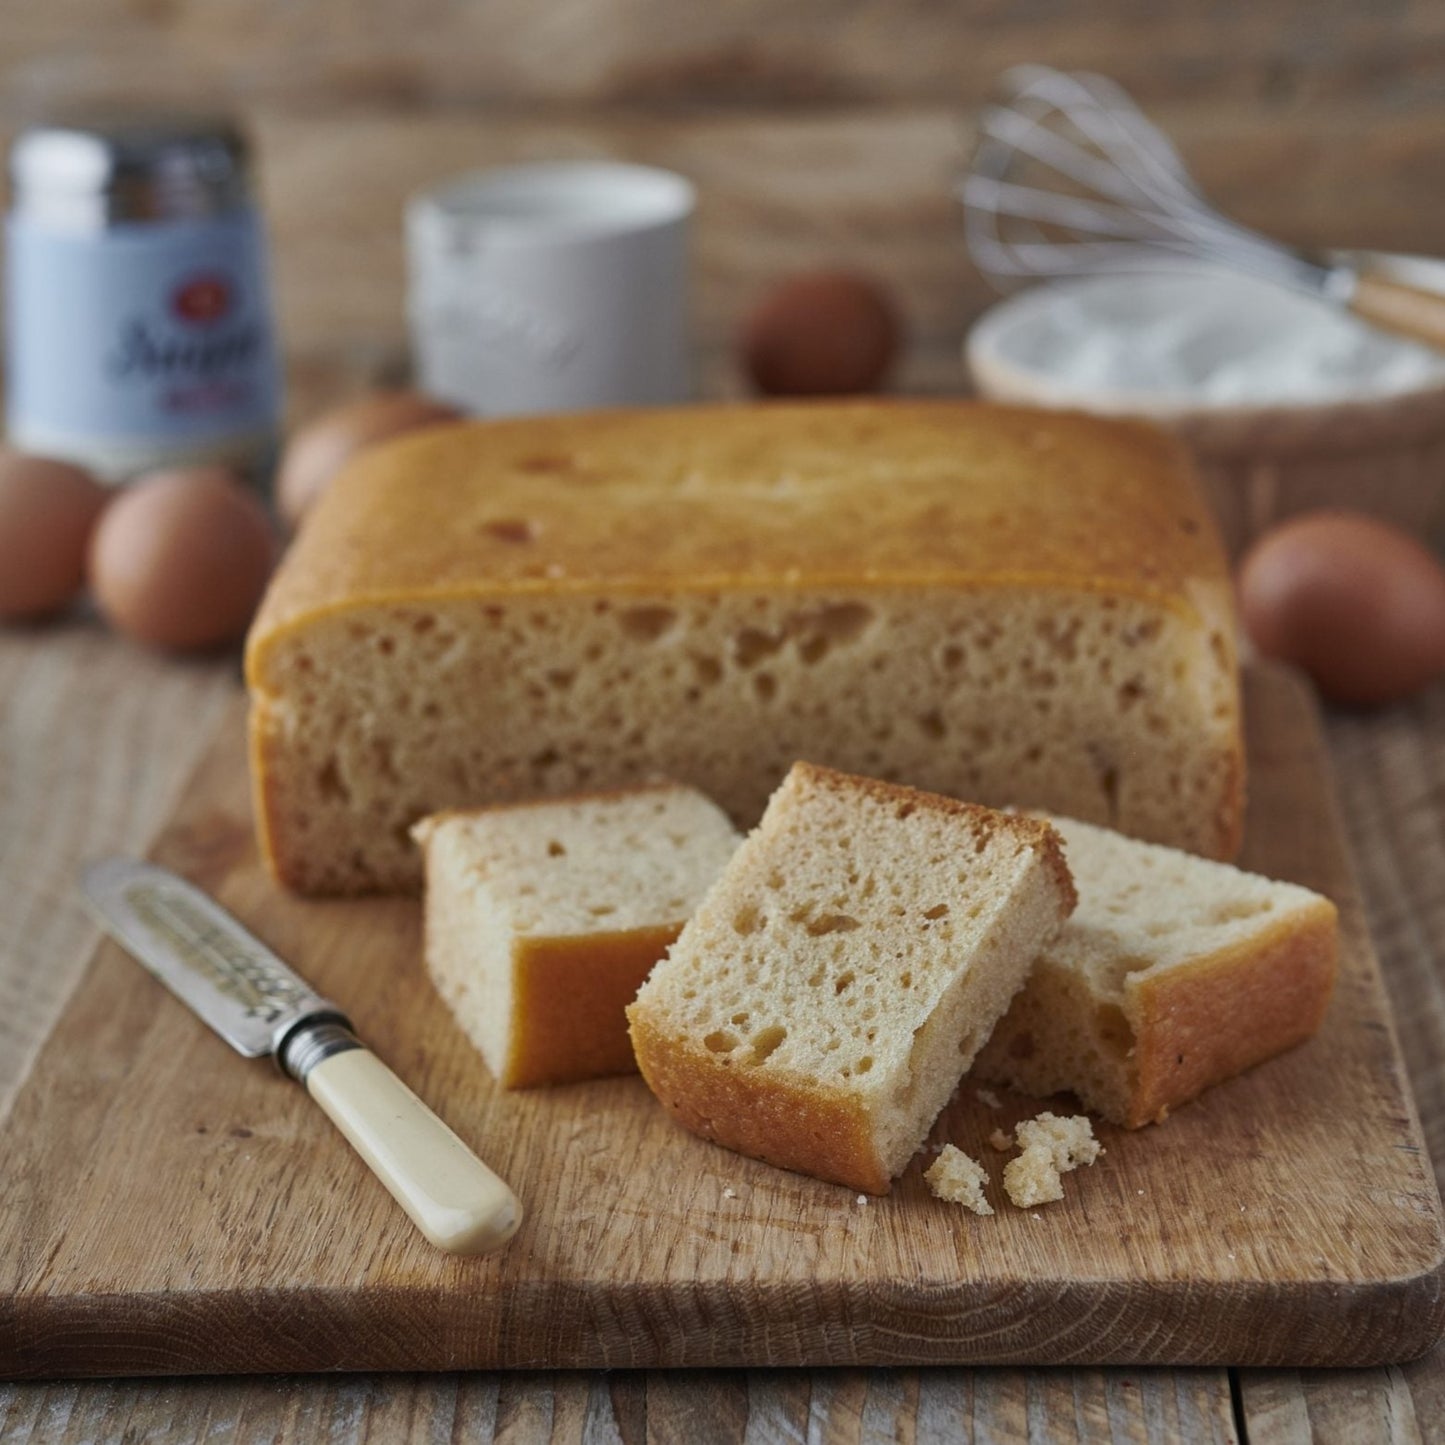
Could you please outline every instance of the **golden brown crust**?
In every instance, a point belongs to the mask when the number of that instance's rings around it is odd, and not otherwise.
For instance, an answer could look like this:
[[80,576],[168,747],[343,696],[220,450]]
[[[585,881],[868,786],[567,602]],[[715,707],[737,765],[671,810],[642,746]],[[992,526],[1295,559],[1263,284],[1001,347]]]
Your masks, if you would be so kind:
[[[1229,740],[1219,759],[1225,777],[1215,794],[1217,802],[1214,814],[1215,846],[1205,850],[1207,856],[1226,861],[1236,858],[1243,843],[1247,799],[1245,749],[1238,688],[1231,685],[1220,705],[1228,707],[1227,729],[1221,731]],[[1219,675],[1233,680],[1239,676],[1233,587],[1228,575],[1212,582],[1198,582],[1192,590],[1209,629],[1208,644]]]
[[248,743],[252,802],[261,859],[274,880],[283,886],[300,891],[311,883],[301,860],[292,858],[283,852],[282,841],[288,833],[284,826],[278,826],[284,785],[271,745],[271,736],[264,719],[265,704],[253,695],[248,712]]
[[1128,987],[1128,1010],[1135,1037],[1135,1080],[1125,1125],[1131,1129],[1162,1120],[1172,1110],[1212,1086],[1311,1037],[1321,1025],[1334,986],[1337,946],[1337,913],[1334,905],[1323,899],[1276,925],[1262,940],[1258,936],[1154,977],[1142,975]]
[[1224,554],[1201,493],[1176,444],[1157,429],[1134,423],[969,402],[876,400],[680,408],[482,422],[417,433],[360,453],[324,496],[274,579],[248,640],[248,681],[264,691],[268,650],[296,625],[360,604],[438,597],[500,597],[604,588],[665,594],[740,587],[921,586],[1058,588],[1146,597],[1184,615],[1198,616],[1198,585],[1228,581]]
[[1227,776],[1216,814],[1217,842],[1216,848],[1207,855],[1225,861],[1235,860],[1243,844],[1247,803],[1245,750],[1242,731],[1236,723],[1232,745],[1224,760]]
[[1039,840],[1037,845],[1041,860],[1046,867],[1060,896],[1059,918],[1061,923],[1069,918],[1077,908],[1078,896],[1073,876],[1068,867],[1060,834],[1050,827],[1044,837]]
[[509,1053],[501,1083],[510,1088],[557,1084],[637,1070],[625,1012],[646,977],[681,931],[682,922],[591,937],[519,938],[513,950],[513,1028]]
[[632,1043],[639,1068],[650,1089],[684,1128],[718,1144],[769,1163],[872,1194],[888,1194],[892,1182],[875,1148],[867,1110],[856,1096],[822,1090],[807,1078],[751,1071],[744,1065],[730,1066],[719,1056],[687,1038],[670,1036],[654,1028],[640,1009],[628,1009]]

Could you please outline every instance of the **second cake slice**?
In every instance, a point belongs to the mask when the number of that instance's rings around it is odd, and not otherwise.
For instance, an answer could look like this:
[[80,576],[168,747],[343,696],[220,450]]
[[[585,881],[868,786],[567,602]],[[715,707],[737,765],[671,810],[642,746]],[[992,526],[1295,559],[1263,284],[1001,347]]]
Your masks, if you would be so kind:
[[1045,823],[798,762],[774,795],[758,828],[746,840],[628,1012],[638,1064],[654,1094],[692,1131],[742,1153],[867,1192],[885,1193],[922,1143],[932,1123],[1022,982],[1035,956],[1072,910],[1076,898],[1056,832]]

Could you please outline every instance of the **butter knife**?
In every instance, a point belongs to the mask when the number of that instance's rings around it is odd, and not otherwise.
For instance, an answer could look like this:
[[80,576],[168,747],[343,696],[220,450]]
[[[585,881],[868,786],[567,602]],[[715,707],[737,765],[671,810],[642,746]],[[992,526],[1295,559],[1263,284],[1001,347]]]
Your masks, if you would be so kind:
[[86,905],[99,924],[163,984],[238,1052],[249,1058],[271,1055],[284,1073],[303,1085],[427,1238],[442,1250],[463,1255],[483,1254],[504,1246],[520,1225],[523,1210],[511,1190],[356,1037],[347,1018],[202,891],[166,869],[125,859],[110,859],[85,868],[80,883]]

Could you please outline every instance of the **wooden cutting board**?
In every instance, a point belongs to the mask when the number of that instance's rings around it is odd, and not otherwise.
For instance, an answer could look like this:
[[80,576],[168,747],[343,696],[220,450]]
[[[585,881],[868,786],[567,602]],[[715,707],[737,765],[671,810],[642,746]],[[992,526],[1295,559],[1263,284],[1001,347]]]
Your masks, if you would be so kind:
[[[1104,1159],[1067,1178],[1065,1203],[981,1219],[929,1196],[917,1159],[887,1199],[871,1199],[742,1159],[678,1131],[635,1077],[508,1096],[497,1089],[428,986],[419,960],[419,909],[413,901],[305,902],[280,894],[264,875],[251,842],[240,709],[226,723],[154,856],[202,884],[352,1014],[364,1038],[516,1187],[529,1212],[519,1236],[500,1258],[458,1261],[428,1248],[304,1094],[269,1066],[238,1059],[113,945],[104,943],[38,1061],[0,1138],[0,1374],[37,1377],[229,1371],[970,1362],[1365,1365],[1421,1354],[1445,1327],[1443,1215],[1341,836],[1313,705],[1295,681],[1271,672],[1247,682],[1252,792],[1245,864],[1326,891],[1342,909],[1342,977],[1325,1029],[1315,1041],[1212,1092],[1162,1126],[1130,1134],[1103,1126]],[[1039,1105],[1008,1097],[996,1112],[966,1082],[934,1132],[989,1163],[997,1199],[1002,1161],[984,1140]]]

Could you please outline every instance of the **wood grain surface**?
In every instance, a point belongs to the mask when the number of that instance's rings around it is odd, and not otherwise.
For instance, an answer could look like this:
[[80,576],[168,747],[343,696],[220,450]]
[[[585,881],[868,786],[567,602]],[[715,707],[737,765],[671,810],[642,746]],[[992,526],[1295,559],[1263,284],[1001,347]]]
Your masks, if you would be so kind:
[[[1103,1132],[1107,1161],[1074,1177],[1067,1206],[977,1220],[928,1197],[917,1160],[889,1198],[858,1204],[851,1193],[742,1159],[674,1129],[636,1078],[515,1094],[495,1089],[421,974],[417,904],[402,899],[309,904],[280,894],[262,873],[251,842],[239,710],[228,717],[155,855],[204,885],[353,1015],[365,1038],[515,1186],[531,1213],[511,1248],[492,1260],[455,1261],[428,1248],[309,1103],[270,1069],[240,1063],[115,947],[104,945],[17,1100],[0,1151],[13,1164],[0,1188],[0,1364],[25,1375],[398,1368],[987,1362],[1376,1363],[1418,1354],[1437,1339],[1444,1314],[1441,1217],[1329,793],[1322,749],[1303,690],[1280,674],[1252,677],[1248,700],[1253,796],[1246,862],[1322,889],[1341,904],[1344,967],[1328,1023],[1317,1041],[1218,1089],[1159,1129]],[[983,1139],[1031,1108],[1021,1101],[995,1114],[966,1085],[935,1133],[997,1163]]]
[[24,1439],[29,1431],[49,1445],[87,1445],[96,1440],[144,1441],[146,1445],[184,1445],[201,1439],[265,1445],[275,1441],[348,1440],[380,1444],[496,1441],[511,1445],[707,1445],[741,1441],[754,1445],[949,1445],[1025,1441],[1048,1445],[1097,1440],[1117,1445],[1188,1441],[1190,1445],[1237,1445],[1239,1439],[1224,1371],[936,1370],[680,1371],[585,1373],[528,1372],[324,1378],[141,1380],[47,1386],[0,1387],[0,1437]]
[[[66,667],[45,646],[54,628],[15,629],[0,649],[0,878],[15,879],[0,914],[0,1117],[77,977],[73,960],[89,952],[96,933],[71,894],[71,878],[80,860],[109,852],[146,848],[175,802],[180,786],[213,736],[221,712],[232,699],[236,686],[234,666],[178,664],[110,639],[93,623],[68,628]],[[150,747],[158,719],[165,719],[165,749]]]
[[[1445,1346],[1402,1368],[1303,1371],[980,1369],[543,1373],[309,1376],[0,1383],[0,1439],[70,1443],[149,1437],[161,1441],[469,1440],[710,1441],[1090,1441],[1265,1440],[1291,1445],[1312,1441],[1445,1441]],[[88,837],[78,820],[104,818],[109,828],[132,832],[158,795],[171,796],[190,770],[196,740],[192,713],[204,697],[235,694],[231,664],[154,665],[83,625],[0,631],[0,676],[66,702],[50,709],[21,708],[23,694],[7,686],[0,714],[0,838],[25,837],[31,851],[9,849],[0,879],[6,898],[39,919],[61,911]],[[1371,713],[1326,715],[1346,827],[1360,871],[1415,1090],[1433,1144],[1438,1146],[1445,1114],[1445,972],[1438,967],[1445,916],[1445,685],[1410,703]],[[25,935],[0,948],[0,978],[39,980],[63,997],[92,952],[96,931],[76,910],[58,947],[33,948]],[[123,763],[94,736],[114,711],[133,719]],[[53,750],[68,758],[43,789],[14,787],[16,773],[38,767]],[[100,846],[139,848],[145,834],[130,842],[112,833]],[[47,1022],[37,1010],[30,1019],[42,1033]]]
[[[344,380],[396,379],[405,372],[398,197],[441,174],[503,158],[608,153],[702,168],[708,189],[698,221],[697,328],[710,350],[710,393],[739,386],[726,351],[738,314],[781,270],[836,258],[878,270],[902,299],[913,338],[902,385],[957,389],[959,331],[990,295],[963,257],[956,214],[935,189],[968,150],[974,108],[1001,67],[1024,59],[1093,66],[1121,79],[1175,137],[1213,199],[1245,219],[1301,242],[1342,241],[1435,252],[1445,249],[1438,120],[1445,9],[1421,0],[1379,8],[1298,1],[1100,0],[1084,8],[968,0],[950,7],[889,0],[771,6],[748,0],[678,10],[655,0],[599,0],[550,6],[422,0],[258,6],[238,0],[61,0],[10,9],[0,30],[0,141],[37,110],[99,94],[221,101],[254,120],[298,415]],[[951,1369],[379,1375],[0,1384],[0,1440],[660,1440],[1092,1440],[1445,1441],[1445,1349],[1401,1368],[1316,1371]],[[96,932],[69,899],[74,866],[94,852],[142,849],[190,771],[216,709],[236,692],[229,659],[192,666],[148,658],[84,625],[0,632],[0,1114],[91,953]],[[1445,685],[1379,714],[1326,718],[1344,812],[1432,1153],[1445,1159]]]
[[731,0],[682,10],[664,0],[564,0],[547,8],[511,0],[464,7],[439,0],[256,7],[244,0],[69,0],[17,9],[0,35],[0,63],[12,71],[11,107],[34,106],[47,90],[64,93],[100,87],[134,93],[200,92],[231,101],[382,107],[470,106],[496,112],[541,101],[595,107],[645,103],[689,108],[875,104],[920,98],[975,101],[997,70],[1024,59],[1045,59],[1112,72],[1147,98],[1242,105],[1389,95],[1398,109],[1433,98],[1437,64],[1445,50],[1445,17],[1426,0],[1404,0],[1388,7],[1314,4],[1301,0],[1155,0],[1145,8],[1124,0],[1095,0],[1088,8],[975,0],[943,6],[912,0],[802,0],[781,10],[764,0]]
[[[515,116],[458,112],[257,112],[254,127],[276,260],[276,286],[284,335],[294,354],[339,354],[365,347],[405,357],[403,211],[407,195],[463,170],[551,158],[615,157],[667,166],[690,176],[700,191],[693,236],[693,313],[698,346],[719,359],[717,391],[731,395],[744,389],[728,352],[743,318],[772,284],[793,271],[839,264],[882,277],[899,303],[909,343],[896,387],[960,390],[966,385],[959,347],[968,322],[996,297],[968,260],[954,188],[973,150],[974,115],[971,101],[776,113],[553,112]],[[1162,116],[1210,197],[1241,220],[1298,243],[1438,252],[1445,232],[1445,204],[1435,183],[1439,157],[1437,112],[1423,106],[1384,114],[1355,102],[1300,109],[1177,105]]]
[[1004,68],[1030,60],[1103,71],[1127,86],[1175,140],[1212,200],[1244,221],[1295,242],[1438,252],[1445,229],[1445,192],[1439,185],[1438,102],[1445,10],[1427,0],[1381,6],[1317,5],[1304,0],[1096,1],[1085,7],[966,0],[945,6],[914,0],[812,0],[784,7],[748,0],[676,8],[660,0],[497,0],[468,5],[426,0],[256,6],[244,0],[57,0],[10,8],[0,29],[0,143],[34,115],[106,100],[231,107],[251,120],[272,242],[281,322],[292,355],[403,354],[401,205],[409,193],[459,171],[519,160],[609,155],[678,167],[699,183],[695,300],[699,343],[723,353],[748,306],[782,273],[838,262],[876,272],[900,298],[913,344],[900,383],[962,386],[957,347],[965,325],[993,296],[967,261],[952,185],[973,147],[975,114]]

